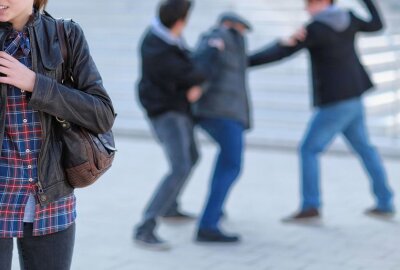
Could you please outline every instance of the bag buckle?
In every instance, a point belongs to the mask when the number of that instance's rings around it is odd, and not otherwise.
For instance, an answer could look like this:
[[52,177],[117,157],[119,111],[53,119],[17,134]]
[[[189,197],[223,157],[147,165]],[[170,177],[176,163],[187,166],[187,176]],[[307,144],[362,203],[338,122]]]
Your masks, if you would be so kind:
[[56,120],[61,124],[62,128],[66,130],[70,128],[71,127],[70,123],[63,119],[58,117],[56,117]]

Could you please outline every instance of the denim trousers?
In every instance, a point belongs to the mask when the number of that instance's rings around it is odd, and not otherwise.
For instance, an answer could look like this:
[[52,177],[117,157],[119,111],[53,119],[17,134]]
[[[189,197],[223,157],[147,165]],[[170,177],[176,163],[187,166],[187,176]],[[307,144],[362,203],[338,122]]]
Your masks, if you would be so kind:
[[156,190],[145,211],[143,221],[137,231],[153,231],[156,226],[156,219],[170,212],[173,212],[178,206],[177,199],[181,192],[191,172],[199,157],[194,136],[194,126],[193,121],[190,116],[183,113],[175,112],[169,112],[151,119],[151,123],[154,131],[163,149],[168,160],[170,169],[166,176],[162,180],[160,184]]
[[[19,254],[20,270],[69,270],[71,266],[74,245],[75,237],[75,223],[66,230],[52,234],[43,236],[32,236],[33,228],[33,223],[24,223],[24,237],[17,239],[17,245]],[[0,270],[11,270],[13,247],[13,238],[8,238],[6,239],[0,239]]]
[[239,122],[234,120],[218,118],[202,118],[199,122],[200,127],[219,145],[219,153],[217,157],[209,191],[208,199],[205,205],[204,210],[199,225],[199,229],[212,230],[219,230],[219,224],[225,202],[230,191],[233,185],[240,174],[242,166],[242,160],[244,144],[244,126]]
[[302,210],[313,208],[317,209],[321,207],[320,191],[320,176],[319,155],[326,150],[326,149],[338,134],[343,134],[346,141],[353,151],[357,154],[369,176],[372,191],[375,196],[377,209],[386,210],[393,210],[393,194],[388,184],[387,176],[381,158],[377,151],[371,144],[366,126],[365,111],[363,104],[360,98],[355,98],[319,108],[314,114],[300,148],[302,187]]

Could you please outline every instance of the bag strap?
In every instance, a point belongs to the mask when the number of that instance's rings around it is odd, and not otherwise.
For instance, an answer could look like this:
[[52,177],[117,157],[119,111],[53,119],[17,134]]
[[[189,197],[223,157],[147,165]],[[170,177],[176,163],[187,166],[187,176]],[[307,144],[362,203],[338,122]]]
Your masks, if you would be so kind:
[[72,70],[70,58],[70,47],[65,29],[65,25],[67,21],[64,19],[56,19],[57,32],[58,34],[60,46],[61,51],[64,62],[63,66],[62,79],[62,83],[63,83],[68,79],[72,81],[70,82],[74,82],[72,74]]
[[[56,24],[60,47],[62,56],[64,61],[63,66],[61,83],[64,84],[65,81],[69,79],[73,84],[74,82],[72,74],[72,68],[70,64],[70,58],[69,60],[70,51],[69,47],[70,48],[65,29],[65,22],[67,22],[63,19],[56,19]],[[70,123],[66,121],[63,119],[56,117],[56,119],[61,125],[64,130],[66,130],[70,128]]]

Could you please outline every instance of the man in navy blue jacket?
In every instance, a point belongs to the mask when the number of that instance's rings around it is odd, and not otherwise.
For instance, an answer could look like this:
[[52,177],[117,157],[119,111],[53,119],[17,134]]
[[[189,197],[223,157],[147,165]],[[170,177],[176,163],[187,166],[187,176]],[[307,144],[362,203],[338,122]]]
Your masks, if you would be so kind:
[[365,213],[375,216],[385,217],[394,215],[393,200],[393,195],[388,185],[387,176],[380,157],[378,153],[370,142],[367,130],[362,95],[373,86],[368,74],[360,61],[355,48],[355,37],[358,32],[373,32],[381,30],[383,26],[379,13],[372,0],[363,0],[371,15],[371,19],[367,22],[361,19],[351,12],[341,9],[334,4],[334,0],[307,0],[307,10],[313,18],[306,28],[307,36],[304,40],[291,47],[280,42],[273,45],[255,54],[250,57],[250,65],[254,66],[276,61],[289,56],[303,49],[307,49],[310,53],[313,85],[313,96],[315,111],[300,149],[302,177],[302,203],[300,212],[283,221],[299,221],[308,220],[320,217],[320,209],[321,205],[319,180],[320,176],[318,159],[321,154],[338,134],[343,134],[348,143],[360,158],[371,179],[372,188],[376,201],[376,205]]

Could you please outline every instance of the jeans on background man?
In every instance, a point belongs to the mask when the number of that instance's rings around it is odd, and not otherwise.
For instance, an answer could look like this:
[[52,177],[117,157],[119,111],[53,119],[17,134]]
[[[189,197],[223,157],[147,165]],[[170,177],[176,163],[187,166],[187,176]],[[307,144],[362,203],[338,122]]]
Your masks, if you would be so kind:
[[180,193],[195,164],[198,159],[198,155],[193,132],[193,123],[191,118],[184,114],[176,112],[170,112],[151,119],[151,124],[155,134],[162,146],[169,163],[170,168],[169,172],[161,182],[144,213],[143,224],[139,227],[138,231],[154,231],[156,224],[156,219],[161,216],[165,215],[169,210],[177,205],[176,200]]
[[220,218],[223,213],[223,207],[227,196],[233,184],[238,177],[241,171],[243,155],[244,141],[244,127],[240,122],[233,120],[213,118],[204,118],[199,121],[200,126],[218,145],[220,150],[217,158],[211,182],[209,197],[203,214],[199,224],[200,230],[218,230]]
[[371,144],[365,123],[365,112],[360,98],[356,98],[321,108],[315,112],[308,129],[300,149],[301,154],[302,182],[302,192],[303,198],[302,209],[307,210],[320,208],[319,164],[318,159],[319,154],[324,151],[338,134],[343,133],[347,143],[359,157],[370,177],[374,194],[378,203],[377,208],[388,211],[392,210],[392,194],[388,186],[387,176],[382,164],[379,154]]

